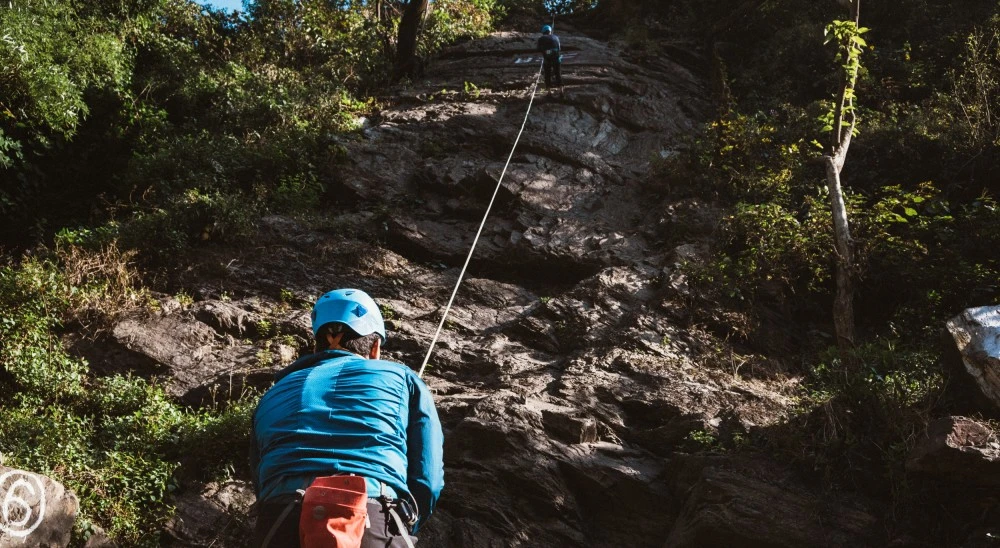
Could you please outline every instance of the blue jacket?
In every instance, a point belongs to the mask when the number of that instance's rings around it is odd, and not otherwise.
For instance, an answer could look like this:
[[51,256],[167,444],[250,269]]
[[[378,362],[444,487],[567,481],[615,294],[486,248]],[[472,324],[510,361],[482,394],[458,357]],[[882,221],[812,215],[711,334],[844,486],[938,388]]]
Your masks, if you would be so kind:
[[443,435],[432,397],[426,386],[413,371],[403,365],[387,361],[366,359],[344,351],[333,350],[305,356],[278,374],[276,383],[261,398],[254,416],[251,466],[254,483],[259,502],[279,500],[308,485],[314,477],[351,472],[365,477],[369,484],[369,497],[378,496],[384,483],[392,495],[407,499],[410,494],[419,506],[419,520],[413,529],[414,534],[433,511],[443,486]]

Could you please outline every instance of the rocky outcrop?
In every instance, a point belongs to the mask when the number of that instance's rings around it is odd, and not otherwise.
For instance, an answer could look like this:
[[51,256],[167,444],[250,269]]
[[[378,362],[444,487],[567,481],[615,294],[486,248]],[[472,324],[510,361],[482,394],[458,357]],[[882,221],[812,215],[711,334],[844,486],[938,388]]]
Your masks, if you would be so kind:
[[45,476],[0,466],[0,548],[30,547],[63,547],[68,546],[79,506],[76,496],[59,483]]
[[654,546],[658,535],[666,534],[668,507],[665,486],[661,480],[665,465],[647,453],[606,442],[597,442],[596,422],[573,411],[503,390],[475,402],[446,438],[445,454],[449,495],[441,500],[441,519],[432,521],[422,541],[434,546],[456,546],[483,547],[526,543],[539,546]]
[[103,373],[127,371],[144,376],[162,379],[167,393],[189,404],[196,405],[229,400],[242,394],[249,388],[263,389],[269,386],[274,371],[294,360],[302,350],[310,347],[311,335],[307,311],[290,307],[284,303],[264,307],[257,298],[231,302],[223,295],[218,299],[207,299],[185,306],[172,297],[162,296],[153,309],[137,311],[122,319],[99,342],[83,339],[72,341],[71,349],[88,359],[95,371]]
[[982,307],[966,309],[962,314],[948,321],[947,326],[955,341],[966,369],[973,377],[981,390],[995,405],[1000,406],[1000,306],[986,306]]
[[933,422],[928,426],[926,434],[917,444],[908,456],[906,464],[907,470],[933,475],[937,479],[952,482],[1000,487],[1000,442],[996,433],[989,426],[965,417],[944,417]]
[[[602,266],[646,260],[651,246],[641,227],[656,225],[656,221],[640,222],[653,213],[643,199],[640,181],[649,170],[651,161],[674,149],[696,124],[697,112],[705,108],[697,79],[685,67],[667,60],[655,67],[638,67],[614,47],[570,31],[566,38],[573,52],[564,62],[565,94],[559,98],[539,97],[499,194],[499,202],[477,250],[477,260],[498,270],[531,267],[535,280],[552,281],[590,276]],[[349,164],[336,166],[344,190],[365,200],[397,204],[385,226],[392,247],[403,254],[422,259],[456,261],[466,254],[482,212],[501,174],[505,158],[521,124],[538,60],[532,56],[534,36],[516,33],[498,33],[488,38],[456,46],[447,52],[432,66],[433,81],[405,90],[363,134],[365,138],[347,143]],[[477,85],[476,93],[465,92],[467,81]]]

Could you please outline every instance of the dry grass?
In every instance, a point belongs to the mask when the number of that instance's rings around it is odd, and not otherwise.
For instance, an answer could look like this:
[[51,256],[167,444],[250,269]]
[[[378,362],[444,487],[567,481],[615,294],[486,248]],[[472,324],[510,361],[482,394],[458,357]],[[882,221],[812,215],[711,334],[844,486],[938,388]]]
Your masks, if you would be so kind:
[[95,250],[73,245],[57,246],[56,253],[67,281],[76,290],[71,294],[69,316],[87,328],[99,330],[107,327],[126,313],[142,306],[148,299],[147,291],[142,287],[140,274],[135,264],[136,250],[121,250],[116,241],[111,241]]

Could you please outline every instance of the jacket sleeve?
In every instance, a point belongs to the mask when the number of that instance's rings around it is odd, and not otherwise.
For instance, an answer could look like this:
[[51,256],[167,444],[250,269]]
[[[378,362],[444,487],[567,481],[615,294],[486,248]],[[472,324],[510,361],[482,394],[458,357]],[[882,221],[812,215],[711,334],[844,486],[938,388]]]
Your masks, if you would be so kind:
[[433,512],[444,485],[443,452],[443,434],[431,393],[424,383],[415,374],[409,376],[410,384],[409,422],[407,428],[407,457],[408,461],[407,480],[407,487],[419,506],[419,518],[412,531],[416,533],[424,522]]
[[561,44],[559,39],[557,36],[553,36],[554,48],[557,52],[561,52]]

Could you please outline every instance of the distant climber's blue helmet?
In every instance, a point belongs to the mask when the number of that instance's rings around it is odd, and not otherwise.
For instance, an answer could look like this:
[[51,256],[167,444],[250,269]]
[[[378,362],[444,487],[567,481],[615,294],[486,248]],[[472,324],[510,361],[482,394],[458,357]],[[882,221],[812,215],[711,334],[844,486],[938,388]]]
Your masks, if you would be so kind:
[[541,29],[541,33],[544,34],[551,34],[552,30],[553,30],[551,26],[549,25],[544,25]]
[[378,306],[372,298],[363,291],[354,289],[339,289],[327,293],[321,296],[314,305],[311,315],[313,333],[315,337],[323,325],[333,322],[345,324],[358,334],[364,336],[373,333],[379,334],[383,342],[387,339],[383,319]]

